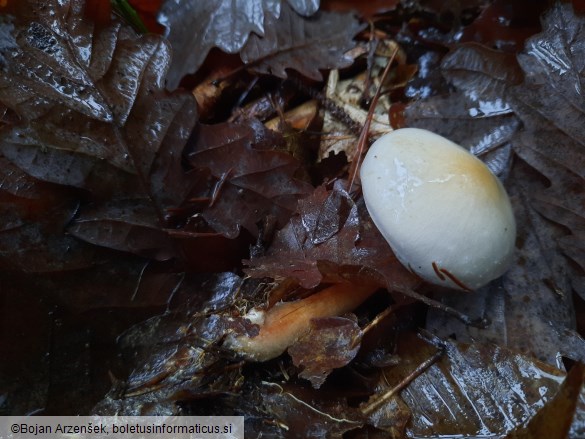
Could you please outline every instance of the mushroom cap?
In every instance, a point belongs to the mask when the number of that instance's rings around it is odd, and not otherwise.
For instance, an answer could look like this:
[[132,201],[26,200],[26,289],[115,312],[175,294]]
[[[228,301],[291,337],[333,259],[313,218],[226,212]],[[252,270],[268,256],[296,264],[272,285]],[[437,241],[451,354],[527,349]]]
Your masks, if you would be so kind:
[[510,201],[502,184],[483,162],[463,148],[445,138],[423,129],[403,128],[382,136],[369,149],[360,171],[364,199],[371,218],[403,265],[430,283],[462,290],[473,290],[502,275],[512,262],[516,233],[516,225]]

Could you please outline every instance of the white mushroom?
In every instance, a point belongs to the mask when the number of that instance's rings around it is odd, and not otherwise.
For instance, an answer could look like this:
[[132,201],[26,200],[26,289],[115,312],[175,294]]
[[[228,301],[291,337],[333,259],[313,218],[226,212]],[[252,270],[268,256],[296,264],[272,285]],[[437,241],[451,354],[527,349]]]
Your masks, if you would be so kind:
[[372,145],[365,158],[360,171],[363,193],[366,205],[372,219],[393,250],[399,260],[409,269],[430,283],[462,290],[473,290],[502,275],[507,269],[512,261],[516,232],[516,226],[509,198],[503,186],[483,162],[463,148],[443,137],[422,129],[406,128],[397,130],[383,136]]

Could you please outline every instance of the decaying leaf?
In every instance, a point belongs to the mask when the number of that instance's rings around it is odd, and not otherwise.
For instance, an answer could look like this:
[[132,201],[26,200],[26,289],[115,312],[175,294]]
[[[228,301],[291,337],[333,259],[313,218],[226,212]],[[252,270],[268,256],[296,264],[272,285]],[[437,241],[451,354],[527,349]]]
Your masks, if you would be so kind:
[[259,73],[268,73],[281,78],[287,78],[286,68],[291,68],[314,80],[321,80],[322,76],[319,70],[347,67],[352,63],[353,59],[346,54],[355,44],[352,37],[364,27],[350,14],[342,14],[327,12],[320,12],[308,19],[301,17],[284,3],[280,15],[277,20],[273,15],[267,15],[265,33],[263,37],[251,35],[248,41],[241,51],[241,57],[245,64],[252,70]]
[[478,17],[468,26],[463,29],[460,41],[475,41],[489,47],[508,52],[520,51],[526,39],[538,31],[538,17],[546,6],[546,3],[531,4],[529,9],[519,4],[510,5],[504,0],[496,0],[486,4]]
[[[216,392],[233,390],[239,375],[239,368],[231,369],[231,373],[223,372],[224,363],[217,349],[213,349],[225,332],[224,321],[219,318],[220,312],[231,307],[242,282],[239,277],[230,273],[219,273],[212,276],[192,276],[176,279],[173,296],[167,311],[135,326],[121,336],[120,343],[127,362],[132,369],[122,394],[114,387],[111,393],[93,410],[102,414],[124,413],[125,415],[154,414],[173,412],[181,391],[201,399]],[[192,290],[199,293],[195,296],[191,295]]]
[[585,376],[585,365],[582,363],[577,363],[568,374],[558,390],[556,395],[544,405],[534,417],[524,426],[509,433],[505,439],[534,439],[545,437],[552,439],[564,439],[568,436],[573,417],[582,388]]
[[[368,112],[360,107],[360,101],[364,94],[364,87],[367,82],[365,72],[351,79],[340,81],[338,71],[334,70],[329,73],[326,91],[326,97],[345,111],[350,120],[364,126]],[[359,134],[350,132],[345,123],[338,120],[326,110],[324,118],[323,127],[324,134],[320,144],[319,159],[325,159],[331,154],[338,154],[344,151],[349,160],[354,157]],[[387,115],[389,104],[387,99],[380,99],[370,125],[370,138],[375,139],[391,130]]]
[[[168,84],[171,89],[176,88],[182,77],[189,73],[194,73],[201,66],[211,47],[218,47],[228,53],[236,53],[242,49],[252,32],[260,36],[264,35],[267,25],[266,21],[273,17],[277,20],[281,14],[281,8],[288,7],[286,2],[279,0],[228,1],[224,0],[217,0],[201,2],[196,0],[182,2],[166,1],[160,11],[158,19],[167,29],[169,40],[176,49],[174,58],[168,77]],[[306,16],[312,15],[319,8],[319,0],[289,0],[288,2],[297,13]]]
[[519,125],[517,118],[514,114],[506,97],[510,87],[520,81],[521,73],[516,61],[512,55],[492,50],[476,44],[464,44],[446,56],[442,61],[441,70],[444,76],[456,89],[455,93],[414,102],[405,109],[406,121],[408,125],[426,129],[440,134],[465,147],[482,158],[498,175],[509,168],[511,151],[510,142]]
[[585,36],[585,19],[574,14],[570,4],[558,4],[543,16],[543,32],[529,39],[523,53],[518,57],[526,78],[522,84],[512,89],[511,105],[524,124],[524,130],[514,145],[516,153],[525,161],[544,175],[550,181],[550,186],[530,195],[531,203],[536,210],[547,218],[567,228],[572,234],[556,237],[560,250],[580,267],[572,271],[573,277],[572,287],[585,297],[585,249],[583,237],[585,222],[585,110],[582,95],[585,47],[581,42]]
[[[368,62],[368,69],[348,78],[340,80],[339,70],[332,70],[329,74],[325,93],[328,100],[324,106],[323,130],[324,134],[321,139],[318,160],[326,159],[331,154],[335,155],[344,152],[348,161],[352,161],[355,157],[361,130],[363,126],[367,126],[368,110],[364,104],[373,104],[372,99],[380,88],[380,95],[369,121],[368,140],[373,141],[392,130],[388,118],[388,114],[392,100],[390,96],[393,90],[403,87],[410,80],[417,69],[415,65],[406,64],[406,56],[396,41],[389,39],[384,39],[380,41],[371,41],[369,45]],[[386,79],[384,84],[381,83],[387,63],[399,62]],[[364,51],[368,51],[368,46],[360,46]]]
[[337,438],[342,438],[344,433],[358,428],[363,424],[360,414],[354,409],[349,408],[344,400],[323,398],[320,402],[311,397],[311,393],[297,389],[290,389],[277,383],[267,382],[262,384],[261,390],[263,394],[262,403],[272,418],[280,424],[282,437],[289,437],[288,431],[293,431],[301,437],[312,438],[326,437]]
[[309,380],[314,388],[319,388],[332,370],[347,365],[355,356],[360,347],[361,331],[355,320],[341,317],[330,317],[332,318],[315,319],[311,320],[311,330],[288,349],[294,364],[302,368],[299,376]]
[[[563,379],[564,373],[553,367],[496,346],[474,344],[470,345],[448,342],[446,349],[446,356],[413,381],[399,395],[412,411],[411,423],[407,426],[407,437],[437,437],[457,434],[473,436],[495,436],[502,435],[530,420],[546,402],[553,398]],[[380,389],[391,388],[437,350],[433,347],[404,333],[399,342],[400,346],[398,352],[402,360],[398,366],[386,368],[380,380]]]
[[[30,174],[42,180],[88,189],[103,194],[110,194],[122,185],[129,196],[132,190],[152,192],[138,183],[137,176],[147,180],[170,127],[177,121],[195,123],[195,101],[187,94],[168,95],[162,88],[170,53],[169,45],[161,38],[153,35],[141,37],[119,24],[97,31],[82,19],[83,1],[71,1],[70,11],[63,11],[55,4],[46,5],[32,0],[28,3],[30,21],[20,20],[8,36],[10,62],[0,81],[0,100],[23,117],[23,123],[3,132],[0,141],[0,149],[3,155]],[[172,129],[173,142],[189,133],[189,126],[183,126],[183,132]],[[56,13],[47,15],[47,9],[51,9]]]
[[205,194],[211,198],[210,202],[200,213],[213,229],[229,237],[237,236],[242,226],[254,234],[258,232],[257,225],[264,217],[273,216],[280,226],[284,225],[296,206],[296,200],[310,193],[310,185],[293,177],[300,164],[290,154],[274,149],[282,139],[265,129],[261,123],[252,120],[244,123],[236,124],[227,123],[211,126],[200,125],[196,135],[192,140],[190,159],[193,166],[200,169],[208,169],[214,179],[213,192]]
[[[169,94],[162,89],[171,50],[163,39],[153,35],[141,37],[119,23],[97,30],[83,19],[83,1],[71,1],[68,10],[63,10],[55,3],[47,5],[31,0],[30,10],[22,14],[5,36],[6,55],[12,58],[0,80],[0,100],[22,117],[20,122],[4,129],[0,136],[0,151],[6,159],[30,175],[40,180],[89,190],[96,198],[86,215],[83,205],[78,213],[83,221],[70,229],[76,236],[102,246],[151,255],[164,259],[172,256],[171,245],[161,229],[166,209],[181,205],[194,183],[181,167],[182,150],[196,120],[195,101],[189,93]],[[152,235],[142,244],[125,229],[136,229],[137,224],[151,228]],[[118,208],[125,203],[133,204],[134,208]],[[122,235],[126,235],[126,242],[119,242]],[[140,233],[142,239],[150,234]]]
[[299,202],[296,214],[283,229],[278,232],[266,255],[249,261],[248,273],[254,277],[275,276],[296,279],[304,288],[312,288],[323,282],[351,279],[357,282],[367,280],[389,288],[401,290],[416,285],[418,281],[398,261],[367,215],[364,205],[355,203],[339,182],[332,191],[322,186],[317,188],[311,196]]
[[68,229],[69,233],[87,242],[114,249],[144,256],[157,260],[167,260],[175,255],[175,251],[165,232],[159,228],[156,213],[147,199],[129,199],[127,200],[117,200],[97,206],[85,208]]

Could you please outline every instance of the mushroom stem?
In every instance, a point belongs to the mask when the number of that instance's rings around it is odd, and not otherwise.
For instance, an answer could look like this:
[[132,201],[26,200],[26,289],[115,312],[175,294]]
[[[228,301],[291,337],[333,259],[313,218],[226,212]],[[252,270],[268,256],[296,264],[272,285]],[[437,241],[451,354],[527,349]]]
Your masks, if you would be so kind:
[[370,285],[357,285],[349,283],[342,283],[333,285],[306,298],[292,302],[280,302],[267,311],[252,310],[247,316],[255,315],[254,319],[261,318],[259,334],[253,337],[231,334],[226,340],[226,345],[251,360],[258,361],[267,361],[280,355],[297,340],[309,332],[311,319],[342,315],[355,309],[376,291],[377,287]]

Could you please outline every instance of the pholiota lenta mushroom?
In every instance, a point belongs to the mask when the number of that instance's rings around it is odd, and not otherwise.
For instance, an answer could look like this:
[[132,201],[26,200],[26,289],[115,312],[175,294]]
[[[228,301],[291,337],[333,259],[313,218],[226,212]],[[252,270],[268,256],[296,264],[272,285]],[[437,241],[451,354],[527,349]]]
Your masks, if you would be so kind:
[[371,218],[403,265],[430,283],[466,291],[477,289],[503,274],[511,265],[516,235],[516,226],[510,200],[502,184],[483,162],[465,149],[445,138],[423,129],[403,128],[384,135],[371,146],[365,158],[360,171],[364,199]]
[[[405,128],[384,135],[371,146],[363,162],[360,173],[365,204],[373,221],[403,265],[428,282],[450,288],[467,291],[479,288],[504,273],[512,261],[516,232],[515,220],[507,193],[498,179],[483,162],[463,148],[440,136],[422,129]],[[356,308],[378,288],[374,285],[360,285],[347,282],[330,286],[301,300],[277,303],[268,309],[253,308],[243,318],[258,326],[258,333],[253,336],[231,332],[226,338],[224,346],[253,361],[265,361],[278,356],[309,331],[311,319],[345,314]]]

